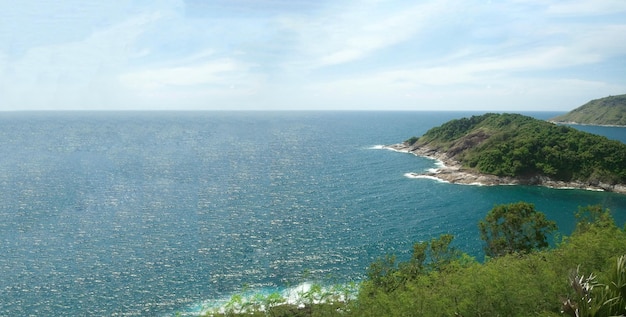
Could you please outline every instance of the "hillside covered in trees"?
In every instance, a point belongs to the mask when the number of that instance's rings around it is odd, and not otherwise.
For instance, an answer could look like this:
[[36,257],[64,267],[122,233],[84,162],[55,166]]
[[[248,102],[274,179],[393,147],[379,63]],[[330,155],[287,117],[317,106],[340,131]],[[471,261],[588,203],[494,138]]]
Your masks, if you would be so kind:
[[[351,308],[349,316],[579,316],[623,316],[626,312],[626,260],[624,256],[626,239],[624,230],[616,227],[609,213],[596,206],[579,209],[579,222],[573,235],[562,240],[554,249],[530,250],[516,249],[487,259],[485,263],[476,262],[449,245],[450,236],[446,235],[428,242],[415,244],[412,259],[397,264],[392,256],[372,264],[368,272],[368,279],[362,284],[356,301]],[[513,228],[502,228],[503,235],[517,236],[525,231],[523,227]],[[533,207],[523,203],[496,207],[511,209]],[[511,219],[510,224],[527,223]],[[498,220],[498,224],[508,221]],[[542,215],[533,210],[533,214]]]
[[549,121],[561,123],[572,123],[592,125],[607,125],[626,126],[626,94],[622,95],[612,96],[593,100],[575,109],[564,115],[559,116],[552,119]]
[[482,115],[453,120],[429,130],[420,138],[413,137],[403,143],[411,153],[423,148],[442,154],[447,158],[459,163],[462,169],[472,172],[526,180],[526,183],[539,183],[546,180],[577,182],[593,187],[611,190],[622,189],[626,183],[626,144],[582,131],[566,126],[558,125],[518,114],[501,114],[490,113]]

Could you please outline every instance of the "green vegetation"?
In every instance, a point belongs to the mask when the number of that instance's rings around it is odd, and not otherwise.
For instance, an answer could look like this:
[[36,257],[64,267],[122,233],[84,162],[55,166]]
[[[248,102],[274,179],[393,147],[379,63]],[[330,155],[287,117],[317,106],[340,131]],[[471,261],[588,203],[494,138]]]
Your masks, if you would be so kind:
[[570,283],[575,292],[574,297],[575,301],[569,299],[563,302],[563,313],[573,317],[590,316],[626,316],[626,254],[619,257],[608,271],[608,279],[609,283],[603,284],[599,282],[596,275],[590,274],[586,277],[577,271],[570,279]]
[[[483,264],[450,246],[454,236],[446,234],[427,242],[419,242],[414,245],[412,257],[402,263],[391,254],[373,263],[367,272],[367,279],[362,282],[356,296],[350,296],[355,289],[331,289],[327,291],[319,285],[301,294],[300,304],[284,304],[280,296],[271,295],[243,301],[241,295],[235,295],[224,312],[209,312],[206,316],[564,316],[617,316],[626,315],[626,232],[616,226],[608,210],[603,210],[599,205],[579,209],[576,229],[570,237],[564,237],[557,241],[553,249],[528,248],[524,245],[509,248],[499,256],[487,257]],[[516,221],[527,225],[510,226],[512,235],[523,237],[529,227],[536,229],[553,227],[548,220],[536,222],[537,211],[530,204],[519,203],[495,206],[483,222],[490,223],[489,216],[501,210],[527,210]]]
[[416,143],[419,139],[419,138],[414,136],[410,138],[405,141],[408,145],[412,145]]
[[601,183],[613,185],[626,183],[626,144],[600,136],[580,131],[570,127],[558,125],[517,114],[489,114],[450,121],[438,127],[432,128],[416,141],[414,146],[423,146],[447,153],[448,156],[462,163],[464,167],[482,173],[500,176],[507,176],[530,180],[539,176],[561,181],[578,181],[596,186]]
[[[413,259],[382,271],[388,273],[367,279],[362,285],[358,297],[350,308],[350,315],[359,316],[550,316],[559,316],[565,304],[578,308],[587,307],[587,311],[601,311],[606,304],[611,307],[610,313],[620,312],[624,314],[625,306],[624,277],[626,273],[624,265],[615,265],[617,257],[626,254],[626,232],[616,227],[608,211],[602,211],[599,206],[584,208],[579,212],[580,218],[579,225],[571,237],[565,238],[553,249],[509,254],[487,259],[485,263],[480,263],[462,254],[447,260],[438,266],[428,265],[419,274],[413,274],[404,269]],[[577,288],[572,288],[569,278],[573,272],[587,276],[591,273],[598,285],[610,285],[610,291],[604,291],[602,287],[596,287],[596,293],[582,292],[588,297],[582,298]],[[386,279],[393,283],[404,281],[392,289],[381,287]],[[607,313],[594,316],[611,316]],[[604,303],[610,298],[610,305]]]
[[599,99],[593,100],[575,109],[564,115],[553,118],[551,121],[557,122],[574,123],[594,125],[613,125],[626,126],[626,93],[625,95],[611,96]]
[[548,234],[549,234],[557,229],[555,222],[547,220],[544,214],[535,210],[534,205],[523,202],[513,204],[496,206],[487,215],[485,219],[479,222],[479,228],[482,239],[486,242],[485,249],[486,255],[493,257],[522,252],[528,253],[534,250],[545,248],[549,246],[547,239]]

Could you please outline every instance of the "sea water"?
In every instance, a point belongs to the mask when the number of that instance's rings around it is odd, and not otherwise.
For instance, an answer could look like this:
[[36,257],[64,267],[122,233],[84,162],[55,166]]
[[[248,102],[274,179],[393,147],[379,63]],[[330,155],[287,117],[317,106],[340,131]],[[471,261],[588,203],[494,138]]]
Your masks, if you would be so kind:
[[[0,115],[0,316],[95,316],[166,315],[198,311],[207,303],[218,303],[245,288],[261,292],[286,291],[315,281],[326,285],[362,280],[369,264],[377,258],[393,252],[401,259],[409,258],[412,244],[448,233],[455,235],[454,246],[482,261],[483,254],[476,224],[494,205],[528,200],[558,224],[564,235],[572,232],[576,208],[596,203],[611,209],[621,227],[626,220],[626,196],[612,193],[519,186],[473,186],[448,184],[426,179],[411,179],[404,175],[434,168],[436,161],[381,149],[381,145],[401,142],[449,120],[479,113],[459,112],[19,112]],[[626,142],[625,129],[608,128],[610,137]],[[545,120],[559,113],[529,113]]]

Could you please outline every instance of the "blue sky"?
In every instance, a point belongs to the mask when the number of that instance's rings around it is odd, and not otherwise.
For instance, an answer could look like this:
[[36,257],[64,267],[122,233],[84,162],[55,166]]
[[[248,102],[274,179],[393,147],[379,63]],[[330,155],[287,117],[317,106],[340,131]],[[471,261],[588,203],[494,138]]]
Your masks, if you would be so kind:
[[626,0],[403,1],[269,0],[173,0],[65,1],[27,0],[23,1],[0,1],[0,110],[453,110],[520,111],[544,110],[569,111],[592,99],[626,93]]

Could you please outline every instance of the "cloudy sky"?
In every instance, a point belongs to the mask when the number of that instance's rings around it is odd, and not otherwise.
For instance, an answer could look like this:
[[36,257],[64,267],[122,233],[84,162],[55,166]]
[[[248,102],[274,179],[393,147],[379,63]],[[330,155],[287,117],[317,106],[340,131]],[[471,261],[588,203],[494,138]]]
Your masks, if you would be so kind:
[[135,0],[101,1],[67,0],[60,1],[38,0],[12,1],[0,0],[0,110],[116,110],[120,109],[141,110],[276,110],[291,109],[314,110],[481,110],[504,111],[541,110],[568,111],[592,99],[626,93],[626,1],[622,0],[396,1],[372,0]]

